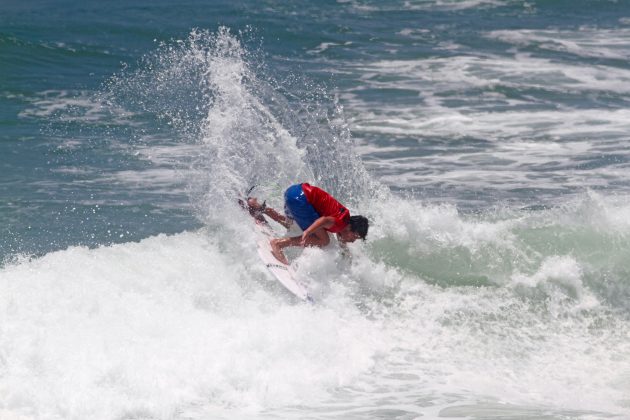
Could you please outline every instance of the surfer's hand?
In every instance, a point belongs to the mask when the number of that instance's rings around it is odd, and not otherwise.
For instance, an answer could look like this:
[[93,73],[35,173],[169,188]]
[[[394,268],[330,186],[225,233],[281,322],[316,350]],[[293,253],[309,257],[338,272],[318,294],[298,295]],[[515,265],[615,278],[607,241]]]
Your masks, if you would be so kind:
[[305,232],[304,232],[301,238],[300,245],[303,247],[307,246],[306,245],[306,241],[309,235]]

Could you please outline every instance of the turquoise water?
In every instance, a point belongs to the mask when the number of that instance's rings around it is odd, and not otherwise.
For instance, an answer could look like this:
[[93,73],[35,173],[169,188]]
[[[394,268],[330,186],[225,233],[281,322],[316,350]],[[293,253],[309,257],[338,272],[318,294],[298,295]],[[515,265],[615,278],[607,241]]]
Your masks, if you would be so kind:
[[[622,1],[419,0],[386,2],[352,0],[321,2],[81,2],[3,2],[0,6],[0,258],[0,416],[23,419],[358,418],[624,418],[630,415],[630,304],[630,198],[628,133],[630,128],[630,5]],[[299,180],[309,181],[331,191],[354,212],[366,214],[373,224],[367,242],[351,246],[352,260],[342,260],[336,248],[292,253],[295,266],[319,303],[311,307],[292,300],[258,263],[249,219],[235,206],[234,197],[256,183],[256,194],[280,208],[283,188]]]

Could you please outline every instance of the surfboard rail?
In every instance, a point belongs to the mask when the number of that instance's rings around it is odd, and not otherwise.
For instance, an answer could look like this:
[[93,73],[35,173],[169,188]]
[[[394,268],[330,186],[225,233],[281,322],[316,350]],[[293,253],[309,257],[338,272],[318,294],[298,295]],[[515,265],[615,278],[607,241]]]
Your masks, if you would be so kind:
[[[307,302],[313,303],[314,301],[310,295],[306,286],[299,281],[299,277],[291,265],[284,264],[274,257],[271,251],[270,241],[275,236],[271,227],[263,215],[258,212],[253,211],[247,204],[247,199],[238,199],[239,205],[251,215],[255,222],[254,225],[258,236],[257,247],[258,254],[261,260],[268,270],[287,290],[300,299]],[[247,193],[251,192],[253,186]]]
[[291,265],[284,264],[276,259],[271,252],[271,247],[269,242],[272,236],[268,227],[256,224],[256,228],[261,233],[262,238],[257,243],[259,257],[265,266],[284,287],[294,295],[304,301],[312,302],[313,300],[309,293],[307,288],[300,282],[297,274]]

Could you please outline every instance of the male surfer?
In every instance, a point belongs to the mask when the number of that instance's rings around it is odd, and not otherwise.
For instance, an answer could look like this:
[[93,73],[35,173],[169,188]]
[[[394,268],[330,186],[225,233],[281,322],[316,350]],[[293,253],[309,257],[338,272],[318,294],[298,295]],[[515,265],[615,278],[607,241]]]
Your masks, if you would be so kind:
[[264,204],[260,205],[255,198],[248,198],[247,203],[250,211],[254,217],[265,214],[288,229],[294,220],[303,231],[302,236],[272,239],[270,243],[273,255],[282,263],[289,264],[282,250],[290,246],[317,246],[322,247],[328,245],[330,241],[329,233],[336,233],[339,241],[342,246],[349,242],[353,242],[359,238],[366,239],[369,225],[367,218],[359,215],[350,216],[349,210],[323,189],[305,183],[290,186],[284,193],[286,217]]

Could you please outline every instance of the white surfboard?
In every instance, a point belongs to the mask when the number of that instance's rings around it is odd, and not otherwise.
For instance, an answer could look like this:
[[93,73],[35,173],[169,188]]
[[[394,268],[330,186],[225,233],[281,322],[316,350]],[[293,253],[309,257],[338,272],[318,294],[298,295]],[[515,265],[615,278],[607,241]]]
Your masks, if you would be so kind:
[[258,242],[258,253],[262,261],[268,269],[283,286],[297,297],[305,301],[314,302],[309,294],[307,288],[300,282],[294,269],[289,265],[283,263],[276,259],[271,252],[271,247],[268,241],[273,237],[270,228],[264,225],[256,224],[256,228],[261,234],[261,238]]

